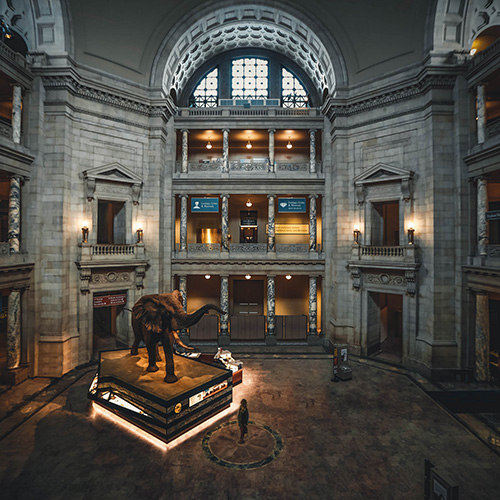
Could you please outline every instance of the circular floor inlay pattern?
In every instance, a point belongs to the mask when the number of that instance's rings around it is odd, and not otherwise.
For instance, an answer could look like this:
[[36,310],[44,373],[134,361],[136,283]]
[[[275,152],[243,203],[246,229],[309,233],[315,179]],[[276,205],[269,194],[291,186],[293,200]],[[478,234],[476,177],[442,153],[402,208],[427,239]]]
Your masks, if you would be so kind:
[[208,432],[203,439],[202,445],[207,458],[222,466],[234,469],[250,469],[264,466],[276,458],[283,448],[283,441],[279,434],[268,426],[250,421],[248,425],[248,435],[244,443],[239,444],[240,431],[237,421],[229,421]]

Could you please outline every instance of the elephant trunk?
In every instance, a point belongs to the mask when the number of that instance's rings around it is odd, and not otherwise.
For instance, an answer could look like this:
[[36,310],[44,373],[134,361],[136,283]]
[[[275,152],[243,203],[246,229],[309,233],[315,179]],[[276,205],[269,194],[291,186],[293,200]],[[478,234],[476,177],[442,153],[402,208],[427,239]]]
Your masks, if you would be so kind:
[[182,314],[178,315],[173,318],[173,322],[172,329],[176,330],[188,328],[200,321],[204,314],[210,310],[214,310],[222,314],[226,313],[218,307],[212,304],[206,304],[194,312],[190,314]]

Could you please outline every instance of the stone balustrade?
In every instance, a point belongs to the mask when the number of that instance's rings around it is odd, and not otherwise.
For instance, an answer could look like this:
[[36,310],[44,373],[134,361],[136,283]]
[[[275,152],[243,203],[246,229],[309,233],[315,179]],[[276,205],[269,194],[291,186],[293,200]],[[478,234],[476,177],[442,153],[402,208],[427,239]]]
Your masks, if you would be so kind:
[[401,246],[391,246],[353,245],[352,250],[353,258],[357,260],[379,262],[400,262],[411,263],[416,262],[416,251],[417,247],[415,245]]
[[81,260],[84,261],[90,260],[95,261],[114,261],[134,259],[144,259],[144,244],[98,244],[80,243],[81,250]]

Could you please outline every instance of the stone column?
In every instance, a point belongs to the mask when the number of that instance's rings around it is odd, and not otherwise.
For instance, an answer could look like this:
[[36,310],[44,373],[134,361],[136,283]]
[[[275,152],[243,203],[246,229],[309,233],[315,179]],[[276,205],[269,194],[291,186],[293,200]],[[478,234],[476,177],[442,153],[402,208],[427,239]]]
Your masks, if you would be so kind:
[[20,366],[21,356],[21,289],[14,288],[9,294],[8,303],[7,334],[7,365],[8,369],[15,369]]
[[229,129],[224,129],[222,130],[223,134],[223,140],[222,159],[222,163],[221,172],[224,173],[228,173],[229,171]]
[[12,176],[10,184],[9,207],[8,236],[9,246],[10,253],[19,253],[20,249],[20,226],[21,204],[21,199],[20,201],[21,194],[20,190],[21,180],[19,176]]
[[266,345],[276,345],[277,342],[275,330],[275,276],[267,276],[267,326]]
[[275,170],[275,129],[270,129],[268,130],[269,136],[269,172],[274,172]]
[[220,316],[220,326],[219,345],[229,345],[230,342],[228,326],[229,316],[229,299],[228,280],[228,276],[221,276],[220,295],[220,306],[222,310],[226,312],[226,314]]
[[181,173],[187,173],[188,171],[188,135],[189,131],[183,128],[182,133],[182,146]]
[[268,195],[268,243],[267,252],[276,252],[275,237],[275,195]]
[[187,195],[180,195],[181,202],[180,225],[180,248],[179,246],[180,251],[186,251],[187,249]]
[[228,214],[228,203],[229,195],[223,194],[225,195],[221,195],[222,202],[221,213],[221,229],[222,227],[221,243],[222,251],[229,251],[229,245]]
[[309,336],[317,336],[317,276],[310,276],[309,281]]
[[475,376],[478,381],[489,381],[489,349],[490,345],[489,330],[489,311],[488,294],[481,292],[476,292],[476,305],[475,328]]
[[316,145],[315,138],[316,130],[313,129],[309,131],[310,139],[310,167],[309,169],[310,173],[316,173]]
[[309,217],[309,252],[317,252],[317,221],[316,200],[319,195],[309,195],[310,204]]
[[[182,297],[183,307],[184,312],[187,312],[187,276],[183,275],[185,276],[179,276],[179,290],[181,294]],[[187,334],[187,329],[182,329],[179,333],[181,340],[185,342],[189,340],[189,338]]]
[[486,213],[488,208],[487,191],[487,180],[484,178],[478,178],[477,183],[477,238],[478,252],[483,262],[487,256],[488,234],[488,226],[486,218]]
[[22,88],[18,85],[14,85],[13,88],[12,114],[12,139],[15,144],[20,144],[21,140],[21,117],[22,95]]
[[477,98],[476,102],[477,106],[477,136],[478,144],[484,143],[486,138],[486,103],[485,86],[486,85],[482,84],[477,86]]

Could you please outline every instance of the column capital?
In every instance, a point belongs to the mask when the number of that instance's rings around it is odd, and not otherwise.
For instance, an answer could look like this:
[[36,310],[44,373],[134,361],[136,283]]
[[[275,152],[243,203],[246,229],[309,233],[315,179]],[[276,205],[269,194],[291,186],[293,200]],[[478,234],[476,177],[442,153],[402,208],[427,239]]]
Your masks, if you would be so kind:
[[276,198],[277,195],[275,194],[267,194],[267,198],[269,199],[272,198]]
[[181,199],[185,198],[187,199],[189,195],[185,194],[177,194],[173,196],[178,196],[180,200]]
[[220,194],[220,198],[224,199],[225,198],[229,199],[230,198],[230,194],[227,194],[223,193],[225,194]]
[[309,134],[315,133],[314,134],[317,132],[317,129],[309,129]]
[[276,131],[276,129],[274,128],[269,128],[268,131],[268,133],[275,133]]
[[226,127],[227,128],[223,128],[222,131],[224,133],[229,133],[231,129],[230,129]]
[[311,194],[307,197],[309,197],[309,199],[315,199],[319,198],[320,195],[316,194]]

